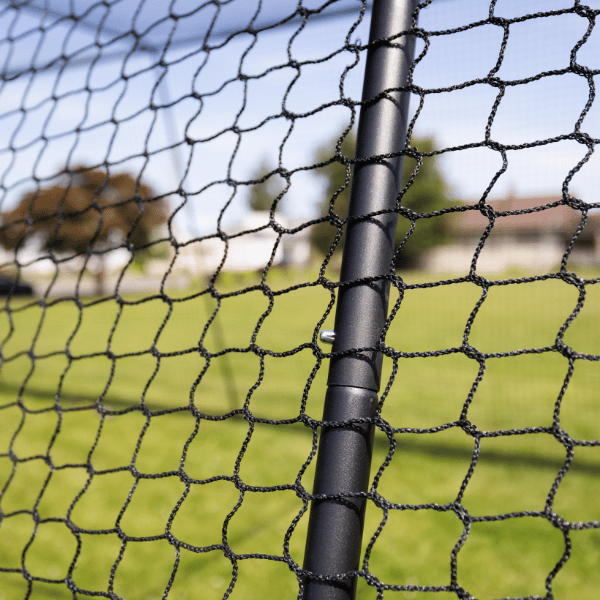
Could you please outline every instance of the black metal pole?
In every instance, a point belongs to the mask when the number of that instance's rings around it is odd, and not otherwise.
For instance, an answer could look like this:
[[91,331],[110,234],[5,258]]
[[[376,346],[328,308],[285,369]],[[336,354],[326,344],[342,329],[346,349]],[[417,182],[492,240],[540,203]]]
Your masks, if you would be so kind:
[[[403,151],[408,122],[409,92],[391,92],[375,100],[383,91],[405,86],[414,53],[415,37],[408,35],[384,41],[412,27],[412,16],[420,0],[374,0],[361,110],[357,136],[356,159],[368,159],[355,165],[350,194],[349,216],[355,217],[395,207],[401,183],[403,157],[369,161],[371,157]],[[334,352],[377,346],[387,315],[390,282],[351,283],[365,277],[378,277],[390,273],[398,214],[390,213],[372,218],[350,222],[346,230],[342,261],[341,280],[336,310]],[[312,501],[303,569],[317,576],[339,576],[359,568],[360,555],[366,503],[364,499],[339,497]],[[368,491],[374,427],[369,424],[323,427],[320,437],[313,494],[318,495],[342,495]],[[376,350],[331,358],[323,421],[335,422],[374,417],[381,376],[382,354]],[[354,600],[356,593],[356,578],[319,579],[309,575],[305,579],[304,600]]]

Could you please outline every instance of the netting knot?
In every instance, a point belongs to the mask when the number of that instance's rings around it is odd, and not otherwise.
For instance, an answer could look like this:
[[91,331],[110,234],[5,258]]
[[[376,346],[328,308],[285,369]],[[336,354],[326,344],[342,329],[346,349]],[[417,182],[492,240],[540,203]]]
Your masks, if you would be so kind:
[[477,428],[474,424],[467,420],[463,420],[458,422],[461,428],[466,433],[470,435],[474,438],[478,438],[482,437],[482,431]]
[[393,355],[394,351],[394,349],[386,344],[384,343],[386,342],[379,341],[375,346],[375,350],[387,356],[389,356]]
[[453,511],[457,516],[465,525],[471,523],[471,518],[468,512],[464,506],[458,502],[455,502],[450,505]]
[[403,206],[399,204],[396,210],[398,214],[403,216],[410,220],[412,222],[416,221],[418,217],[418,213],[407,207]]
[[283,234],[287,231],[286,228],[279,224],[276,220],[272,219],[270,219],[270,228],[274,231],[279,234]]
[[493,25],[497,25],[503,27],[509,23],[510,22],[506,19],[501,17],[496,16],[493,16],[489,17],[488,22]]
[[501,89],[505,87],[505,82],[501,79],[497,77],[490,77],[485,80],[490,86]]
[[585,145],[589,148],[593,148],[595,144],[594,138],[587,133],[578,131],[572,133],[570,137],[574,140],[580,143]]
[[473,271],[468,274],[467,279],[476,285],[485,288],[487,288],[491,285],[489,280]]
[[564,200],[566,205],[573,209],[581,212],[585,212],[589,209],[589,205],[585,202],[584,202],[579,199],[569,195],[567,195]]
[[595,71],[572,60],[570,64],[569,70],[574,73],[586,77],[595,75]]
[[571,437],[564,430],[557,426],[553,426],[551,430],[556,440],[562,444],[565,448],[569,449],[573,449],[573,441]]
[[568,345],[567,345],[559,335],[556,340],[555,343],[556,350],[565,357],[570,359],[579,357],[579,353],[574,350]]
[[485,217],[493,221],[495,218],[495,212],[493,208],[489,204],[483,203],[479,203],[478,202],[477,207],[480,213]]
[[79,533],[80,529],[76,524],[71,521],[71,519],[67,517],[64,521],[65,525],[74,533]]
[[577,15],[588,19],[591,21],[595,20],[596,12],[587,5],[581,5],[579,4],[574,7],[574,11]]
[[553,511],[550,506],[546,506],[544,511],[544,515],[551,524],[558,529],[564,532],[570,530],[569,522],[565,520],[562,516]]
[[584,283],[582,279],[575,273],[568,271],[561,271],[559,274],[560,277],[565,283],[576,286],[580,290],[584,288]]
[[484,143],[485,145],[486,146],[493,150],[499,151],[500,152],[504,151],[504,145],[496,141],[490,139],[486,139]]

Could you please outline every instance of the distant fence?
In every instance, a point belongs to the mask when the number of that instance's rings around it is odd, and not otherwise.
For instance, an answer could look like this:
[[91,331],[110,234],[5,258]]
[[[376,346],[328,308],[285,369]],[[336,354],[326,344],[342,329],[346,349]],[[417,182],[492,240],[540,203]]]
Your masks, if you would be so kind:
[[596,189],[600,119],[595,87],[600,75],[598,19],[600,6],[574,1],[385,0],[269,1],[86,0],[0,1],[0,124],[0,242],[3,302],[0,334],[0,600],[66,598],[254,598],[270,596],[312,599],[393,598],[594,598],[600,589],[599,424],[600,346],[597,342],[600,227]]

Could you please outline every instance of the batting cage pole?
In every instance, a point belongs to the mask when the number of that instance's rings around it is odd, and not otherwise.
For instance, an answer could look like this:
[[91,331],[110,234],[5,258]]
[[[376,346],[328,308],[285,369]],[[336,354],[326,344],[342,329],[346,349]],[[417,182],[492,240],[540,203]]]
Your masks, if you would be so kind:
[[[370,36],[356,146],[356,159],[365,161],[355,163],[350,195],[349,217],[356,218],[366,214],[395,208],[401,183],[403,160],[401,156],[386,158],[380,157],[404,150],[408,121],[409,92],[396,90],[405,86],[414,55],[415,37],[411,35],[395,36],[412,28],[412,17],[419,0],[373,0]],[[303,568],[310,573],[304,578],[304,600],[354,600],[357,577],[339,577],[359,568],[366,499],[347,496],[368,491],[374,427],[369,423],[354,423],[346,426],[323,426],[319,441],[313,495],[326,497],[312,500]],[[390,274],[398,213],[391,212],[366,219],[350,220],[346,229],[335,321],[334,353],[377,347],[387,315],[390,282],[382,279],[363,283],[351,283],[366,278],[376,278]],[[331,358],[323,421],[333,423],[372,418],[376,410],[381,377],[382,354],[376,350],[335,356]]]

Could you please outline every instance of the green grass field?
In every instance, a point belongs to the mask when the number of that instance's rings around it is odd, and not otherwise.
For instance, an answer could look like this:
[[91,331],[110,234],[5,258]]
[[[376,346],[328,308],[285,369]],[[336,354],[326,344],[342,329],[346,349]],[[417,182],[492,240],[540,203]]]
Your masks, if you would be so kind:
[[[255,419],[297,420],[303,409],[312,418],[321,419],[328,360],[319,361],[310,348],[281,357],[260,357],[249,350],[255,326],[269,306],[269,299],[258,290],[223,298],[217,321],[208,330],[202,344],[212,353],[228,348],[237,349],[214,359],[198,383],[207,361],[196,349],[216,300],[202,296],[172,303],[129,295],[121,313],[114,299],[81,308],[71,299],[42,305],[18,300],[0,316],[3,362],[0,383],[0,486],[9,481],[0,499],[0,600],[25,599],[29,585],[20,572],[23,567],[35,578],[31,586],[30,600],[74,598],[63,581],[72,563],[74,584],[90,592],[111,592],[127,600],[162,598],[176,561],[176,550],[166,539],[140,540],[169,533],[195,548],[222,544],[227,515],[226,539],[235,555],[260,554],[283,556],[285,534],[303,504],[292,489],[241,493],[232,481],[220,479],[187,487],[177,473],[181,466],[194,481],[233,475],[237,463],[241,480],[248,486],[293,485],[312,449],[312,430],[301,423],[250,423],[241,416],[217,419],[247,404]],[[457,558],[458,582],[476,599],[545,595],[545,579],[565,550],[564,536],[544,518],[530,516],[495,522],[476,522]],[[483,438],[480,458],[461,502],[473,517],[542,510],[566,454],[565,447],[548,433]],[[492,431],[551,426],[555,403],[568,371],[568,359],[555,351],[487,359],[484,376],[466,417],[481,430]],[[486,354],[552,346],[559,329],[577,304],[577,290],[563,281],[550,280],[513,286],[493,286],[474,321],[468,343]],[[451,553],[464,528],[453,511],[393,510],[372,552],[368,570],[388,585],[449,586]],[[377,491],[390,502],[402,504],[454,503],[473,457],[473,439],[457,426],[435,434],[400,433],[394,458],[382,475]],[[397,428],[430,428],[458,420],[478,372],[478,363],[460,352],[447,355],[398,359],[398,371],[381,416]],[[409,289],[386,338],[388,346],[408,353],[460,347],[468,318],[482,290],[471,282],[432,288]],[[311,286],[277,296],[255,339],[256,346],[282,354],[310,341],[331,297],[327,290]],[[572,468],[559,486],[552,508],[568,522],[600,520],[600,448],[576,446]],[[573,439],[600,439],[600,362],[578,360],[560,410],[560,425]],[[219,548],[199,553],[182,548],[169,599],[222,598],[232,580],[232,562]],[[596,599],[600,590],[600,529],[572,531],[572,556],[553,581],[555,599]],[[231,598],[238,600],[271,596],[294,598],[299,590],[295,575],[285,563],[261,558],[240,558]],[[600,285],[588,285],[584,309],[565,334],[565,342],[577,352],[600,355]],[[290,538],[289,554],[301,566],[307,521],[305,514]],[[374,477],[389,451],[387,436],[377,431],[372,472]],[[384,598],[452,599],[456,593],[385,592]],[[368,504],[364,546],[382,519],[382,510]],[[160,414],[160,410],[188,406],[193,385],[192,402],[206,417],[197,422],[189,410]],[[250,280],[219,283],[224,294],[246,287]],[[276,292],[295,283],[281,273],[270,284]],[[315,461],[301,475],[301,484],[311,492]],[[359,599],[376,599],[376,590],[359,581]],[[110,414],[103,416],[92,407],[99,397]],[[384,379],[391,377],[392,359],[384,359]],[[305,395],[305,385],[315,365],[320,368]],[[154,416],[129,408],[140,405],[141,398]],[[75,536],[64,521],[67,517],[82,531]],[[407,283],[423,281],[427,276],[413,272]],[[120,541],[116,527],[135,540]],[[136,484],[131,465],[143,475]],[[332,329],[332,314],[323,326]]]

